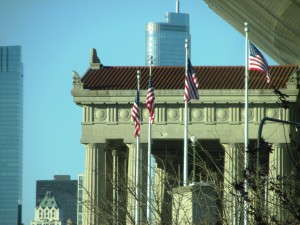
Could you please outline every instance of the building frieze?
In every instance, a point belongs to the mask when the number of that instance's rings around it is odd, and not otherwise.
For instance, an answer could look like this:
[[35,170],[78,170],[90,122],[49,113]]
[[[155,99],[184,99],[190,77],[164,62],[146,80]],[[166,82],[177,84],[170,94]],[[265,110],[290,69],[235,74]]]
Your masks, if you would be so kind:
[[[245,111],[243,103],[225,103],[221,104],[213,103],[198,103],[194,102],[189,105],[189,112],[188,119],[190,124],[240,124],[244,122],[244,117]],[[83,124],[132,124],[134,123],[131,117],[131,113],[132,103],[120,104],[121,103],[110,104],[104,103],[106,104],[91,104],[83,105]],[[278,107],[278,104],[264,103],[249,103],[248,109],[249,123],[258,124],[264,117],[268,117],[283,120],[289,120],[290,114],[293,110],[294,107],[286,109]],[[157,103],[155,106],[155,125],[176,124],[181,124],[184,120],[184,104],[180,103]],[[141,114],[140,118],[141,120],[141,124],[148,123],[148,111],[145,106],[145,103],[140,105]]]

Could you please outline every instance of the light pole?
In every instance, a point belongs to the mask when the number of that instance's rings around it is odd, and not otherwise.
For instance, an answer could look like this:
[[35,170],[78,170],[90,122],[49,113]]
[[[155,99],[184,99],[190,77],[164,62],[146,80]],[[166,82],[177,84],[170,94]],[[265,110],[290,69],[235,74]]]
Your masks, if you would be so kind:
[[196,146],[197,138],[196,136],[191,136],[190,141],[191,139],[193,150],[193,174],[192,183],[195,183],[195,171],[196,173],[195,168],[195,155],[196,149],[195,151]]
[[[136,193],[135,199],[136,197],[135,204],[135,224],[138,225],[140,224],[140,213],[139,206],[140,208],[139,202],[140,198],[139,194],[140,184],[140,144],[140,135],[139,133],[136,137],[136,168],[135,186],[136,184],[135,191],[135,195]],[[140,85],[141,71],[139,70],[137,70],[137,86],[138,110],[138,117],[139,115],[138,121],[140,124]]]

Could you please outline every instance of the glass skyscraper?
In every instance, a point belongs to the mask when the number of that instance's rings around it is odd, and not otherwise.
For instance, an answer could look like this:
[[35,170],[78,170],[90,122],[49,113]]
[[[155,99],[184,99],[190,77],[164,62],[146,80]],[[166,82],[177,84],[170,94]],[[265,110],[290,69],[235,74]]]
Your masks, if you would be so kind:
[[[165,15],[165,22],[156,23],[154,22],[150,22],[146,24],[146,46],[145,65],[149,65],[149,57],[152,56],[153,58],[153,66],[184,66],[186,59],[185,40],[188,39],[191,44],[191,37],[189,29],[189,14],[179,13],[179,9],[176,13],[168,12]],[[189,55],[190,57],[190,50]]]
[[18,217],[22,199],[22,152],[23,113],[23,66],[21,60],[21,46],[0,46],[0,225],[17,225],[20,220]]

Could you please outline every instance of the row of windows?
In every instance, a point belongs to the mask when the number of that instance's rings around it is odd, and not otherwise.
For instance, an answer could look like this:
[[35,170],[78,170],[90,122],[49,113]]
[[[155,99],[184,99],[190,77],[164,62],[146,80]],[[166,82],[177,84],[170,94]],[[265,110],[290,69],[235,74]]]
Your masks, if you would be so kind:
[[45,222],[41,223],[37,223],[37,225],[58,225],[61,223],[57,222],[48,222],[44,223]]
[[[48,209],[45,210],[46,213],[51,212],[51,210],[48,211]],[[42,209],[39,209],[39,213],[43,212],[42,211]],[[56,210],[52,209],[52,213],[55,213],[55,211]]]
[[0,81],[3,83],[0,85],[4,86],[3,84],[6,82],[14,81],[17,84],[22,84],[23,82],[22,73],[17,71],[15,72],[9,72],[5,73],[1,72],[3,73],[0,72]]
[[[22,134],[18,131],[12,131],[9,133],[7,133],[1,132],[3,130],[0,130],[0,134],[2,136],[0,139],[0,143],[1,147],[0,156],[4,158],[8,158],[11,157],[11,154],[15,154],[19,155],[21,150],[20,147],[22,147]],[[15,132],[14,134],[10,134],[13,132]],[[9,156],[6,156],[6,154],[9,154]]]
[[82,225],[82,214],[80,214],[82,213],[78,214],[77,219],[77,225]]
[[[51,218],[51,216],[52,215],[52,219],[53,218],[56,216],[53,214],[46,214],[45,215],[39,214],[39,218]],[[47,215],[51,215],[50,216],[49,216]]]
[[[19,128],[19,130],[22,126],[21,124],[16,121],[12,122],[14,121],[2,121],[0,120],[1,131],[4,127],[5,129],[5,126],[8,128],[12,126],[15,126],[15,128]],[[14,131],[16,132],[15,135],[18,134],[18,131]]]
[[78,203],[78,212],[81,213],[82,213],[82,211],[83,207],[81,203]]

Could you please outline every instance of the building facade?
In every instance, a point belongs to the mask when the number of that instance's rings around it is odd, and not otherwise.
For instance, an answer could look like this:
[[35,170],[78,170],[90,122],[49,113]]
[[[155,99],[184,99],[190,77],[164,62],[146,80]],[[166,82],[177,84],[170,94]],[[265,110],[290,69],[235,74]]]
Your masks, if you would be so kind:
[[21,58],[21,46],[0,46],[0,185],[0,220],[2,225],[16,225],[21,219],[17,216],[22,214],[17,211],[21,209],[22,199],[22,170],[23,138],[23,66]]
[[[188,105],[188,134],[196,137],[199,161],[195,169],[196,179],[200,187],[217,187],[212,194],[218,201],[206,210],[198,203],[205,202],[202,194],[206,191],[187,187],[198,192],[194,195],[180,189],[174,194],[173,189],[182,188],[184,119],[184,100],[183,102],[185,67],[157,66],[152,69],[152,79],[155,85],[155,123],[152,127],[152,153],[156,159],[153,195],[160,197],[152,202],[154,224],[200,224],[202,218],[212,216],[206,214],[215,209],[214,219],[225,224],[234,224],[243,219],[243,199],[250,199],[254,207],[267,201],[267,220],[272,217],[282,222],[292,217],[280,203],[280,198],[272,188],[265,190],[265,186],[279,182],[279,187],[288,176],[294,183],[298,178],[297,164],[291,162],[290,155],[296,158],[292,162],[297,162],[297,146],[299,146],[299,134],[292,123],[284,124],[273,122],[266,122],[262,135],[268,143],[272,143],[273,150],[262,159],[269,170],[265,174],[271,182],[261,181],[263,190],[258,192],[253,182],[261,180],[251,168],[256,164],[253,155],[246,173],[244,164],[245,154],[244,137],[245,115],[245,100],[244,80],[245,68],[241,66],[193,66],[199,85],[199,101],[191,101]],[[117,66],[102,66],[95,55],[91,55],[91,66],[83,76],[74,72],[72,93],[74,102],[83,109],[81,142],[86,150],[84,181],[84,192],[83,225],[109,224],[113,219],[124,224],[133,224],[136,212],[135,197],[139,195],[139,222],[143,224],[147,219],[145,214],[146,210],[147,160],[148,136],[148,111],[145,107],[149,67]],[[299,68],[294,65],[270,67],[272,85],[265,82],[265,76],[256,71],[249,72],[249,119],[249,152],[255,152],[254,144],[261,139],[258,135],[261,122],[265,117],[280,121],[299,121]],[[140,70],[141,77],[140,108],[141,131],[139,152],[140,156],[141,173],[138,179],[135,174],[137,147],[134,135],[134,123],[130,114],[136,91],[136,70]],[[238,184],[243,184],[245,173],[248,177],[253,191],[245,194]],[[135,192],[135,180],[139,179],[138,193]],[[191,159],[189,161],[188,174],[192,175]],[[252,214],[249,224],[253,224],[255,218]],[[288,102],[283,100],[283,96],[288,96]],[[194,209],[203,210],[194,213]],[[252,193],[264,194],[259,196]],[[266,155],[266,151],[260,152]],[[192,218],[185,216],[190,214]]]
[[165,18],[164,22],[150,22],[146,24],[146,34],[145,47],[146,51],[145,56],[145,65],[149,65],[149,57],[152,56],[153,57],[152,61],[154,66],[184,66],[186,59],[185,40],[188,39],[191,44],[191,38],[189,26],[189,14],[179,13],[179,5],[176,13],[169,12],[165,13]]
[[66,222],[70,218],[73,224],[77,224],[77,188],[78,184],[77,180],[71,180],[69,175],[54,175],[54,180],[38,180],[36,183],[36,207],[38,207],[43,200],[47,192],[51,192],[60,208],[62,212],[62,221]]

